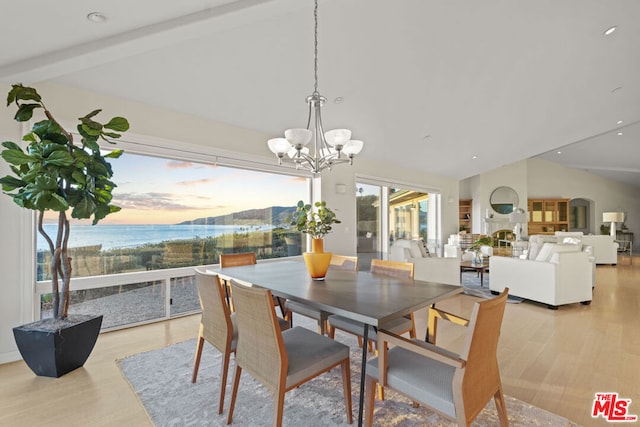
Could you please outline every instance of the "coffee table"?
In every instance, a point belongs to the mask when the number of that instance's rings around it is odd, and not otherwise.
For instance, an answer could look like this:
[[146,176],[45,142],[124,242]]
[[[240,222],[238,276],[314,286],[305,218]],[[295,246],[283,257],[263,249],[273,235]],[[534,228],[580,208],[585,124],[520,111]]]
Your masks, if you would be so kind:
[[460,268],[461,282],[462,280],[462,271],[474,271],[480,274],[481,286],[483,286],[483,277],[485,270],[488,271],[489,267],[489,261],[484,261],[481,263],[477,263],[473,261],[462,261],[460,264]]

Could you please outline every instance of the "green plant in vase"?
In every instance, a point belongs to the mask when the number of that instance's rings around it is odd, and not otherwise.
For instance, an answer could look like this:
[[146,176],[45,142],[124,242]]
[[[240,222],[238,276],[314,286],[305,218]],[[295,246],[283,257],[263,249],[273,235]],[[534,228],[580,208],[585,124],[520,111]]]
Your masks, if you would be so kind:
[[298,201],[296,210],[286,221],[298,231],[312,236],[312,250],[303,254],[306,263],[313,280],[321,280],[325,277],[331,258],[331,253],[324,252],[323,237],[332,231],[332,225],[340,222],[333,211],[327,207],[325,201],[318,201],[313,205]]
[[[6,141],[1,144],[5,148],[0,155],[10,166],[12,174],[0,178],[3,192],[11,197],[18,206],[37,212],[37,228],[47,243],[51,256],[50,269],[51,275],[53,319],[43,319],[28,326],[33,330],[59,331],[71,325],[85,322],[78,316],[74,319],[68,319],[72,265],[68,250],[68,242],[71,229],[69,215],[76,219],[93,219],[94,225],[111,213],[118,212],[120,208],[111,204],[113,190],[117,185],[111,181],[113,173],[108,159],[117,158],[122,154],[122,150],[115,150],[103,155],[98,144],[98,139],[111,143],[130,127],[126,118],[116,117],[104,124],[94,120],[101,110],[97,109],[78,119],[77,132],[80,137],[80,144],[74,143],[74,135],[62,127],[45,105],[36,89],[15,83],[7,96],[7,105],[16,104],[17,110],[14,119],[19,122],[26,122],[32,119],[34,112],[41,110],[46,119],[34,123],[30,132],[22,138],[28,144],[24,150],[16,142]],[[48,211],[57,212],[57,232],[55,236],[49,236],[43,226],[44,215]],[[49,376],[60,376],[60,370],[51,375],[37,372],[20,349],[24,359],[37,374]],[[18,327],[13,330],[19,347],[17,332]],[[100,324],[103,316],[99,316]]]

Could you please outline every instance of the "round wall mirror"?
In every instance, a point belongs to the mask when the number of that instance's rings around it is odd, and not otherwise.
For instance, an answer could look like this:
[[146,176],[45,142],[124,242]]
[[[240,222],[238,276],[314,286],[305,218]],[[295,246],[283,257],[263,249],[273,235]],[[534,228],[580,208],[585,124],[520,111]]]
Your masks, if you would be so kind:
[[510,214],[517,208],[519,203],[519,199],[517,194],[515,190],[509,187],[503,186],[497,188],[491,193],[490,200],[490,204],[492,208],[496,213],[503,214]]

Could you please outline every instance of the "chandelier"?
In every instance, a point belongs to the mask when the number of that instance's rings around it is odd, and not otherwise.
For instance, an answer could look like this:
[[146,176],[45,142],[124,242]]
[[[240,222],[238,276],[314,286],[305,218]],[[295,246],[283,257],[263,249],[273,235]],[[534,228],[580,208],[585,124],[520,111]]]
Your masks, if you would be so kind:
[[[330,170],[333,165],[345,163],[353,164],[353,158],[363,149],[363,141],[351,139],[351,131],[347,129],[336,129],[324,132],[321,116],[321,109],[326,100],[318,91],[318,0],[315,0],[314,17],[315,28],[314,35],[314,92],[305,99],[309,107],[308,119],[306,128],[285,129],[284,138],[273,138],[268,141],[268,146],[278,159],[278,164],[289,163],[295,164],[296,168],[309,171],[314,174],[318,174],[327,169]],[[313,157],[307,146],[313,139]]]

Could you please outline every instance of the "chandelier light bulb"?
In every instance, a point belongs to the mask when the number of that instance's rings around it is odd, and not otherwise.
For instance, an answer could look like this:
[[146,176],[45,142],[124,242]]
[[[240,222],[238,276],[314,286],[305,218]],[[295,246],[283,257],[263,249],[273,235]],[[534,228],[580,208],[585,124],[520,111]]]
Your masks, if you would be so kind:
[[324,134],[325,138],[328,144],[333,147],[342,147],[350,140],[351,136],[351,131],[347,129],[336,129],[328,131]]
[[288,152],[292,148],[290,143],[284,138],[275,138],[268,140],[268,146],[271,151],[278,156],[280,156]]

